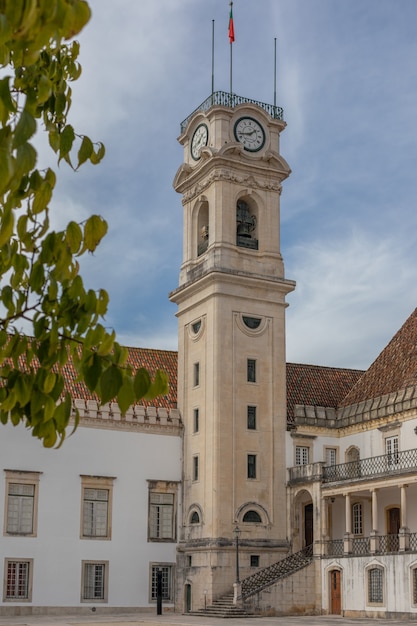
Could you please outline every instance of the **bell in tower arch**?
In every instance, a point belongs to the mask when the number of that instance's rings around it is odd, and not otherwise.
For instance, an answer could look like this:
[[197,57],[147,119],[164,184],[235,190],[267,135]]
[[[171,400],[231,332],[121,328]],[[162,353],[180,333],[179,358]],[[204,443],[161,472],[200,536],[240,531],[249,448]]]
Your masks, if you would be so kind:
[[256,216],[250,214],[249,206],[244,200],[238,200],[236,210],[237,236],[237,246],[258,250],[258,241],[252,234],[256,228]]

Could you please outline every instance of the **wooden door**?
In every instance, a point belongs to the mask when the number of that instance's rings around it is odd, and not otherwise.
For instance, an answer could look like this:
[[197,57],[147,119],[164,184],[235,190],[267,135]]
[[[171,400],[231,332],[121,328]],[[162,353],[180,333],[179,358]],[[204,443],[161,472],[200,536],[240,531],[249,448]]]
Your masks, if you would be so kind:
[[332,570],[330,573],[330,613],[340,615],[341,613],[341,576],[339,570]]
[[311,503],[304,506],[304,543],[306,547],[312,544],[314,535],[313,532],[313,504]]

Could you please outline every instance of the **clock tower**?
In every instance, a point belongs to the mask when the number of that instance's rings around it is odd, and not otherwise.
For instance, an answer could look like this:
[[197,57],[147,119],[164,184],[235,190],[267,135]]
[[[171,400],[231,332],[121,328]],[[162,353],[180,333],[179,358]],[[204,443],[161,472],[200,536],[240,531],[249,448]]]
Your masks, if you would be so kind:
[[285,127],[281,108],[223,92],[215,92],[182,123],[179,141],[184,148],[184,160],[175,177],[174,187],[182,196],[184,229],[182,262],[178,288],[169,295],[178,306],[179,341],[178,350],[178,403],[184,422],[183,493],[177,565],[178,608],[185,611],[198,609],[231,590],[238,580],[282,558],[287,553],[285,439],[286,421],[285,296],[295,288],[295,283],[285,278],[280,246],[280,205],[281,183],[290,173],[289,166],[280,154],[280,134]]

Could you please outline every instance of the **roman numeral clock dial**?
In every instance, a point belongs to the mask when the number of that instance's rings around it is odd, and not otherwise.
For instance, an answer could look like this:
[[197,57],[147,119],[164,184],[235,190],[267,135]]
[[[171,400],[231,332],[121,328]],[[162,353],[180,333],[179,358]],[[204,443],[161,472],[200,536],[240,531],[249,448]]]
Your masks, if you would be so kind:
[[262,149],[265,143],[265,132],[262,126],[256,119],[249,117],[242,117],[235,122],[234,129],[234,133],[236,140],[243,144],[244,149],[250,152],[256,152]]
[[198,126],[193,135],[191,142],[191,154],[192,158],[196,161],[200,159],[200,155],[201,149],[207,145],[208,141],[208,127],[203,123]]

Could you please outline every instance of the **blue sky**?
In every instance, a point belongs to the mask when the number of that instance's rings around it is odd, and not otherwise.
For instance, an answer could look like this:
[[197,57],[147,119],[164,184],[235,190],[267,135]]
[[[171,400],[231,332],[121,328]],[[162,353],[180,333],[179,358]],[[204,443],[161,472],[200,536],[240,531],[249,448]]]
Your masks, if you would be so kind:
[[[283,107],[287,127],[282,136],[281,151],[293,171],[281,195],[281,243],[287,277],[297,281],[297,290],[288,296],[287,323],[287,360],[334,366],[367,368],[417,305],[417,0],[234,0],[235,41],[233,49],[233,92],[272,104],[274,38],[277,38],[277,104]],[[93,18],[80,37],[83,77],[74,85],[71,121],[77,130],[105,143],[107,154],[101,166],[86,165],[76,175],[61,164],[59,185],[51,207],[57,224],[98,212],[109,221],[109,233],[95,254],[83,262],[83,274],[89,287],[108,289],[111,301],[106,321],[125,345],[177,349],[176,307],[168,301],[168,293],[177,286],[182,252],[182,201],[172,188],[172,180],[182,161],[182,148],[176,141],[181,123],[211,92],[211,31],[215,19],[215,90],[229,90],[228,0],[91,0]]]

